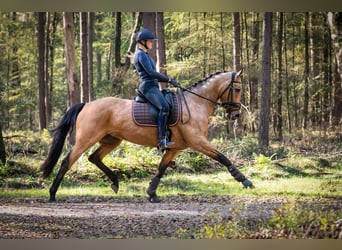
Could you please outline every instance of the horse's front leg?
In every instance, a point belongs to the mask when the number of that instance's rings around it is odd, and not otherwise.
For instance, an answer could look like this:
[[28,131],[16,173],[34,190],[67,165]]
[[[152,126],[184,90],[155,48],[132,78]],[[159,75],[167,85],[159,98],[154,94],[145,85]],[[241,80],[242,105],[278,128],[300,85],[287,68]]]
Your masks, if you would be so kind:
[[205,138],[201,138],[201,141],[193,145],[191,148],[204,154],[214,159],[222,164],[227,167],[227,168],[230,173],[234,178],[236,180],[242,183],[245,188],[254,188],[254,186],[251,181],[248,180],[235,166],[228,158],[214,148],[213,147]]
[[177,149],[177,151],[173,150],[166,150],[159,165],[158,170],[156,174],[151,180],[151,181],[147,190],[147,194],[149,195],[149,201],[153,203],[157,203],[161,201],[160,200],[156,193],[157,188],[161,179],[170,163],[175,157],[179,152]]

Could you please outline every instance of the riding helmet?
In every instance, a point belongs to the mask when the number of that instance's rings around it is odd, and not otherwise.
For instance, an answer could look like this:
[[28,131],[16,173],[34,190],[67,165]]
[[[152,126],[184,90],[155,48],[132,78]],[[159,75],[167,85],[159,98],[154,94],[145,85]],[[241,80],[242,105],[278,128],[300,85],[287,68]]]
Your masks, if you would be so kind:
[[142,30],[138,32],[136,37],[136,41],[147,40],[157,40],[153,34],[151,30],[147,29],[142,29]]

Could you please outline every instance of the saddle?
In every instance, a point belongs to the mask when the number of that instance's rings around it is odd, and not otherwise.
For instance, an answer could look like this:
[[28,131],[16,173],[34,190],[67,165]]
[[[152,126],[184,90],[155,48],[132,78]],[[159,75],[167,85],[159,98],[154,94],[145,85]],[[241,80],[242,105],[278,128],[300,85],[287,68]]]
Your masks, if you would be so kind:
[[[137,96],[133,99],[132,104],[132,118],[136,125],[143,126],[157,126],[157,118],[159,110],[150,103],[148,101],[140,91],[136,89]],[[170,107],[170,114],[168,118],[168,127],[174,126],[177,124],[180,118],[180,106],[179,95],[169,89],[164,89],[161,91],[168,103]]]

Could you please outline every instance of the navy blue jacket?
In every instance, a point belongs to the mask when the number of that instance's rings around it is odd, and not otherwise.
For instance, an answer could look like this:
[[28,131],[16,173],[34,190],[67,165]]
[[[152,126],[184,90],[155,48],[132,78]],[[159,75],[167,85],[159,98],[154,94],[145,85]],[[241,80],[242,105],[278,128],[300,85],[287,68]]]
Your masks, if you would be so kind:
[[146,83],[148,82],[152,82],[156,83],[161,82],[168,82],[169,78],[166,76],[156,71],[155,63],[152,58],[148,55],[148,53],[144,51],[140,48],[139,47],[135,54],[134,59],[134,64],[137,71],[141,79],[141,81]]

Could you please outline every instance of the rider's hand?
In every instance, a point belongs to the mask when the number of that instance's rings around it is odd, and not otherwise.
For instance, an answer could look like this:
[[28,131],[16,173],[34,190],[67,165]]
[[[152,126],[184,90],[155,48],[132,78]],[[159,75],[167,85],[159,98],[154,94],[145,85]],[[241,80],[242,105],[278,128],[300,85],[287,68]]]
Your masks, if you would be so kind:
[[170,79],[169,82],[170,83],[175,87],[180,87],[179,83],[174,79]]

